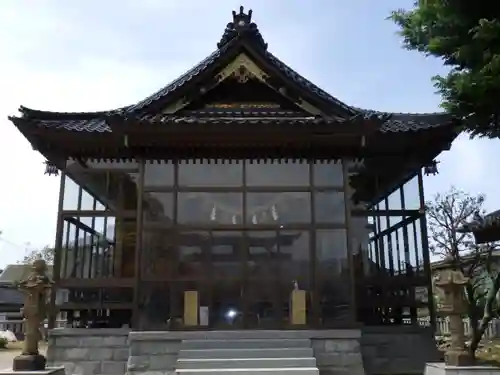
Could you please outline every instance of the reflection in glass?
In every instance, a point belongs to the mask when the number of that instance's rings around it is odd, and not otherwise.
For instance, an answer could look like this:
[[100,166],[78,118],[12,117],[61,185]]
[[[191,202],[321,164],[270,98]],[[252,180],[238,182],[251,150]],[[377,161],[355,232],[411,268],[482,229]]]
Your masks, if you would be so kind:
[[243,305],[242,303],[243,287],[241,280],[230,280],[221,278],[217,278],[213,281],[212,298],[212,306],[209,312],[209,318],[212,327],[218,329],[225,329],[229,328],[242,327],[243,315]]
[[278,249],[279,236],[278,236],[277,232],[271,231],[247,231],[248,255],[248,263],[249,277],[258,280],[278,277],[277,268],[279,260]]
[[345,209],[344,192],[315,192],[315,210],[316,222],[321,223],[328,223],[345,224]]
[[171,225],[173,221],[174,202],[173,193],[165,192],[144,192],[144,199],[143,209],[144,217],[144,224],[147,225],[151,222],[163,224],[167,225]]
[[309,170],[309,165],[307,162],[301,163],[290,160],[269,160],[260,163],[247,161],[246,166],[246,184],[249,186],[306,186],[310,185]]
[[208,233],[202,232],[183,232],[179,234],[178,250],[179,252],[179,261],[178,274],[181,279],[192,280],[203,278],[204,274],[204,258],[209,255],[210,245],[210,237]]
[[279,231],[279,255],[280,277],[282,283],[288,283],[291,292],[297,282],[298,289],[309,290],[309,272],[310,250],[309,232],[305,231]]
[[178,262],[178,253],[175,244],[175,234],[173,230],[168,228],[161,228],[151,227],[153,228],[144,227],[142,233],[142,243],[140,255],[141,257],[141,278],[144,280],[172,280],[176,277],[176,273]]
[[178,174],[179,182],[179,186],[189,186],[198,187],[202,186],[211,187],[217,186],[228,187],[232,186],[239,187],[243,185],[243,162],[234,160],[230,162],[227,160],[216,160],[218,161],[190,162],[183,161],[179,163],[179,169]]
[[240,278],[242,274],[242,260],[243,236],[241,232],[235,231],[212,231],[211,248],[211,259],[214,270],[214,277],[221,279],[228,279]]
[[115,218],[111,217],[65,217],[62,235],[62,244],[61,277],[80,278],[86,278],[110,276],[114,273],[115,249],[116,242],[115,237]]
[[213,193],[197,192],[185,193],[178,193],[178,222],[183,224],[187,223],[218,224],[242,224],[242,213],[243,199],[241,193]]
[[346,236],[347,234],[345,229],[331,229],[329,230],[316,230],[316,239],[317,277],[319,284],[319,299],[322,324],[327,325],[336,321],[349,319],[351,298],[351,287]]
[[249,192],[247,195],[247,209],[246,213],[247,217],[247,225],[268,224],[274,224],[278,225],[296,223],[311,223],[310,193],[306,192],[283,192],[273,193],[269,192],[263,193],[255,193]]
[[173,163],[169,162],[165,162],[157,163],[147,162],[144,167],[144,184],[145,188],[152,187],[168,187],[174,185],[174,167]]
[[343,187],[343,172],[342,163],[328,162],[315,161],[313,166],[314,170],[314,175],[313,184],[316,186],[327,187],[325,186],[334,187]]

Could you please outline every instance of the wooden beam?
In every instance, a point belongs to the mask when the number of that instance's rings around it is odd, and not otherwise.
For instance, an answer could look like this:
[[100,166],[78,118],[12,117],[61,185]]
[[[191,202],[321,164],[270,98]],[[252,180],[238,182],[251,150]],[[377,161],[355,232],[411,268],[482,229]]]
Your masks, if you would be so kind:
[[134,278],[102,277],[98,277],[96,278],[65,278],[58,281],[57,286],[60,288],[68,288],[66,289],[75,288],[117,288],[121,287],[126,288],[131,288],[135,286]]

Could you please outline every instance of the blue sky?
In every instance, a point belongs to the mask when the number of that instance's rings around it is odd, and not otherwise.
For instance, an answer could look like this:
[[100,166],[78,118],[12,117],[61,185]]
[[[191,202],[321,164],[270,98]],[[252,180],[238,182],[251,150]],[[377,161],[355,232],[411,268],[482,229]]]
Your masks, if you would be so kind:
[[[376,110],[402,112],[431,112],[439,110],[439,100],[430,80],[433,75],[445,72],[440,61],[402,49],[396,27],[386,19],[392,9],[412,7],[412,0],[346,0],[248,0],[244,3],[227,0],[202,1],[198,0],[113,0],[104,1],[29,0],[3,0],[0,4],[0,45],[2,49],[0,61],[0,170],[3,176],[0,188],[0,227],[4,240],[0,242],[0,266],[21,259],[26,247],[39,247],[54,243],[59,180],[53,177],[44,176],[43,160],[7,119],[21,104],[33,108],[60,111],[85,111],[109,109],[136,102],[174,79],[214,50],[226,24],[231,20],[231,11],[242,5],[253,10],[254,17],[272,52],[296,70],[347,104]],[[453,149],[440,155],[440,175],[426,178],[427,198],[454,185],[475,194],[481,192],[487,195],[486,210],[500,209],[500,197],[496,192],[500,183],[500,173],[495,176],[499,141],[471,140],[462,135],[453,145]]]

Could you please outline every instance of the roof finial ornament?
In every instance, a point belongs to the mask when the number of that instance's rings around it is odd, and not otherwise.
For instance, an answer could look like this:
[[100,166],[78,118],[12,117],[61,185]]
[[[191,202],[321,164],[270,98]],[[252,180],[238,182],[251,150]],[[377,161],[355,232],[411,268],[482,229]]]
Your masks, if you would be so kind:
[[246,15],[244,12],[244,7],[240,5],[239,13],[236,13],[236,11],[232,10],[233,20],[233,24],[235,29],[241,28],[250,25],[251,23],[252,10],[250,9]]
[[249,41],[256,46],[263,49],[267,49],[267,45],[264,41],[260,33],[256,24],[252,20],[252,12],[251,8],[246,14],[244,11],[244,7],[240,5],[239,12],[233,10],[232,13],[233,18],[232,22],[228,23],[221,39],[217,46],[219,50],[238,37],[243,37],[248,41]]

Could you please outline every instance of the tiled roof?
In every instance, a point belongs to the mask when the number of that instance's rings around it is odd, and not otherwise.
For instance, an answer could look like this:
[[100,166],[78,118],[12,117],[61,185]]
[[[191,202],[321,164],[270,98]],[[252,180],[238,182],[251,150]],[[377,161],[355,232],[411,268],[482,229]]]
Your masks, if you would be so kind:
[[463,226],[461,229],[462,232],[477,232],[495,227],[500,228],[500,210],[496,210],[488,214],[483,217],[478,217],[469,223]]
[[[218,124],[216,123],[253,124],[286,123],[291,125],[298,124],[307,124],[336,123],[351,120],[357,116],[354,116],[348,119],[313,117],[292,117],[285,115],[274,117],[277,114],[273,112],[261,113],[256,113],[249,115],[242,112],[227,112],[218,116],[208,116],[210,113],[204,113],[203,116],[195,116],[149,115],[138,117],[136,120],[156,122],[167,125],[169,124],[183,124],[202,123]],[[376,118],[384,120],[379,130],[384,133],[399,132],[418,131],[436,127],[447,124],[452,119],[449,115],[440,113],[422,114],[410,114],[394,113],[371,111],[363,111],[361,114],[364,119]],[[36,121],[37,126],[55,129],[64,129],[68,131],[81,132],[95,132],[100,133],[112,131],[104,116],[100,117],[88,120],[83,119],[73,120],[42,120]]]
[[[228,25],[220,42],[217,50],[187,72],[152,95],[135,104],[114,110],[89,113],[71,113],[38,111],[21,107],[22,120],[30,120],[37,126],[45,128],[60,129],[77,132],[94,132],[99,133],[112,132],[106,120],[111,115],[119,115],[127,117],[148,116],[147,111],[151,104],[160,101],[168,101],[170,95],[191,82],[212,67],[216,66],[227,53],[234,52],[244,44],[250,45],[252,50],[296,85],[320,99],[326,104],[330,105],[333,113],[340,111],[348,116],[378,117],[386,119],[380,129],[381,133],[396,132],[417,131],[435,127],[449,122],[450,116],[441,113],[419,114],[389,113],[362,109],[349,106],[326,92],[299,74],[269,52],[262,36],[256,25],[251,22],[251,10],[246,15],[241,7],[239,13],[233,12],[233,22]],[[215,116],[211,119],[204,119],[192,117],[162,117],[159,122],[166,123],[177,123],[208,122],[212,123],[232,121],[236,123],[266,123],[272,120],[255,119],[263,115],[248,115],[242,113],[233,115],[238,119],[222,119]],[[290,120],[289,116],[285,115],[287,123],[322,122],[333,122],[333,120],[305,119]],[[16,124],[20,123],[18,118],[9,118]],[[158,113],[150,113],[149,116],[156,116]],[[274,122],[285,121],[277,118]]]

